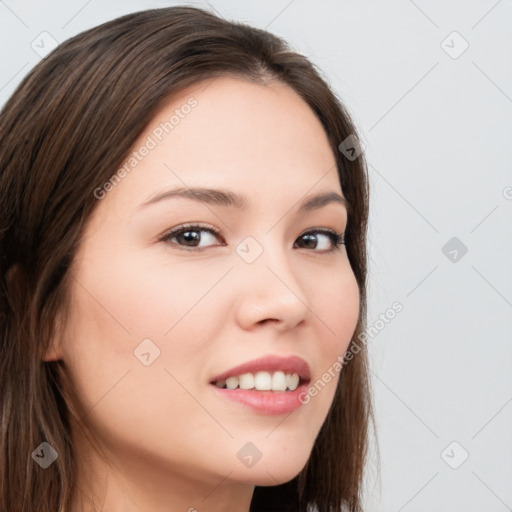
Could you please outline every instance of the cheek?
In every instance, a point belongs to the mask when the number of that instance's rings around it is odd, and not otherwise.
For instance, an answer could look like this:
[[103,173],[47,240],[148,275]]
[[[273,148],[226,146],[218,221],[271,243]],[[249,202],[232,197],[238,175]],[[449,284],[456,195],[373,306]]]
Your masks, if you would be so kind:
[[[109,324],[116,323],[119,328],[135,340],[141,340],[147,337],[163,337],[179,325],[189,322],[189,318],[196,314],[196,307],[201,303],[206,302],[211,306],[216,303],[207,296],[215,294],[215,288],[220,276],[229,270],[229,265],[214,268],[210,265],[187,265],[187,261],[174,261],[166,263],[161,254],[155,259],[144,257],[141,251],[134,253],[126,248],[116,250],[116,257],[104,260],[100,266],[99,258],[91,258],[82,264],[78,280],[95,300],[96,304],[89,302],[82,308],[97,318],[96,322]],[[95,306],[99,306],[105,311],[100,311]]]
[[356,327],[359,315],[360,299],[359,288],[355,276],[351,270],[345,270],[336,273],[336,278],[325,279],[325,287],[315,292],[314,310],[318,321],[324,328],[326,353],[335,358],[346,350]]
[[[326,337],[325,348],[323,366],[323,371],[330,371],[331,375],[336,366],[336,361],[340,361],[340,356],[344,355],[354,334],[359,317],[360,299],[359,288],[354,273],[351,271],[343,274],[338,281],[336,287],[330,286],[329,291],[323,299],[324,322],[330,327],[328,331],[330,335]],[[339,378],[339,371],[334,371],[335,375]]]
[[[216,304],[214,300],[200,299],[213,283],[190,287],[190,278],[179,272],[157,279],[151,277],[151,272],[124,272],[127,267],[119,264],[93,268],[84,265],[77,277],[72,295],[71,315],[66,326],[64,358],[68,372],[76,389],[88,424],[95,432],[108,437],[113,444],[122,441],[129,445],[138,445],[141,432],[145,432],[150,438],[159,439],[175,430],[180,435],[178,416],[185,420],[197,414],[197,405],[172,376],[191,390],[198,377],[197,367],[200,362],[201,353],[197,349],[199,344],[203,343],[201,314]],[[153,341],[160,354],[154,359],[152,346],[146,347],[144,352],[150,352],[151,364],[146,366],[133,352],[147,338]]]
[[[209,339],[216,338],[216,329],[221,329],[224,324],[217,319],[227,317],[229,309],[220,295],[224,285],[216,286],[220,278],[230,267],[212,269],[210,265],[196,266],[193,272],[184,265],[152,265],[133,256],[119,257],[107,259],[92,257],[82,261],[74,286],[72,297],[72,313],[67,330],[67,362],[86,394],[87,401],[93,402],[130,368],[137,370],[142,368],[147,372],[139,377],[148,385],[161,389],[162,382],[155,380],[157,370],[161,374],[166,367],[174,374],[191,381],[197,378],[198,361],[205,358]],[[136,357],[149,352],[152,363],[147,367]],[[132,381],[136,377],[133,371],[129,377]],[[168,385],[173,381],[166,375]]]

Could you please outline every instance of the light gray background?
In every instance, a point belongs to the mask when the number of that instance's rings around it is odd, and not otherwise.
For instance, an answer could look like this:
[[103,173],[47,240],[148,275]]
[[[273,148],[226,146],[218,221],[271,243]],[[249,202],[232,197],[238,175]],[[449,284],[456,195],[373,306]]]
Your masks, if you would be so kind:
[[[0,106],[5,102],[25,74],[37,63],[53,37],[59,43],[83,30],[129,12],[181,3],[207,8],[227,18],[245,21],[280,35],[319,66],[354,117],[365,144],[371,184],[369,326],[397,300],[404,310],[369,340],[381,462],[379,472],[373,444],[371,463],[368,468],[366,499],[368,512],[512,511],[512,346],[510,334],[512,325],[512,241],[511,232],[512,194],[511,149],[512,133],[512,1],[336,1],[219,1],[204,2],[64,0],[0,0]],[[441,250],[453,236],[460,245]],[[460,242],[469,249],[462,255]]]

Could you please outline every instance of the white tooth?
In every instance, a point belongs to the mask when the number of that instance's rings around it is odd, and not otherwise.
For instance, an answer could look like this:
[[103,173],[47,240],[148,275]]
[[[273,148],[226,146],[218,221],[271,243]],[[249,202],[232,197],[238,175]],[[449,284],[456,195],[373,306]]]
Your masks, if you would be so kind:
[[272,390],[277,391],[285,391],[287,387],[286,378],[284,372],[280,371],[278,371],[273,374],[272,379]]
[[257,390],[270,390],[272,386],[272,379],[270,373],[265,371],[261,371],[256,373],[254,380],[254,385]]
[[290,383],[291,374],[286,374],[286,384],[288,388]]
[[246,374],[241,375],[238,377],[240,390],[241,389],[250,389],[254,388],[254,384],[255,380],[254,376],[250,373],[246,373]]
[[238,377],[232,376],[234,377],[229,377],[226,379],[226,383],[227,389],[235,389],[238,387],[239,381]]
[[216,386],[222,388],[225,386],[226,382],[226,380],[220,380],[215,383]]
[[299,382],[299,375],[296,373],[295,373],[291,375],[288,386],[291,391],[295,390],[298,386]]

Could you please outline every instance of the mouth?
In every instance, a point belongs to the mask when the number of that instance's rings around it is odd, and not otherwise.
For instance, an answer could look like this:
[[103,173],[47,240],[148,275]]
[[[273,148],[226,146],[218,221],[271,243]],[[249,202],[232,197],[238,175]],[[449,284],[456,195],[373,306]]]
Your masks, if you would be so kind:
[[308,363],[302,358],[295,356],[285,358],[271,355],[242,364],[212,378],[209,383],[217,394],[237,404],[242,405],[262,414],[271,415],[290,413],[301,406],[300,396],[306,392],[311,376]]
[[282,392],[288,390],[294,391],[297,387],[310,381],[311,375],[309,364],[303,359],[297,356],[290,356],[286,357],[275,355],[269,355],[241,364],[226,371],[212,378],[209,383],[221,388],[228,389],[235,389],[239,388],[248,390],[253,389],[260,391],[267,391],[272,390]]
[[259,371],[255,373],[248,372],[238,375],[230,376],[224,379],[214,380],[209,383],[219,388],[233,390],[237,389],[259,391],[286,392],[294,391],[299,387],[309,382],[309,379],[300,377],[298,373],[286,373],[282,371],[277,371],[273,372],[267,371]]

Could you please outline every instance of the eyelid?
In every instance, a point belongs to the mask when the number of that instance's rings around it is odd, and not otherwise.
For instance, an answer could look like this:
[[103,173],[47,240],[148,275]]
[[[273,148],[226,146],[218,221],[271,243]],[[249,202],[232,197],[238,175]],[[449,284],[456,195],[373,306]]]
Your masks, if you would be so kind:
[[[222,238],[220,230],[210,225],[192,222],[176,226],[168,230],[158,238],[158,241],[165,242],[175,246],[178,246],[180,250],[191,252],[199,252],[208,248],[180,246],[181,245],[168,241],[172,238],[188,230],[191,231],[210,231],[214,233],[217,238]],[[310,233],[320,233],[330,237],[334,248],[319,251],[314,249],[309,252],[326,253],[332,253],[340,249],[339,245],[345,245],[345,232],[339,233],[334,229],[325,227],[310,227],[297,236],[297,240]],[[228,245],[224,242],[219,246],[224,246]],[[216,246],[208,246],[212,247]]]
[[[222,238],[220,230],[211,225],[196,223],[190,222],[192,223],[187,223],[168,229],[165,233],[158,237],[158,241],[162,241],[164,242],[177,235],[188,230],[193,231],[212,231],[218,238]],[[191,247],[187,249],[190,250],[198,250],[197,248]],[[187,250],[185,246],[182,246],[183,249]],[[221,245],[226,245],[225,243]]]

